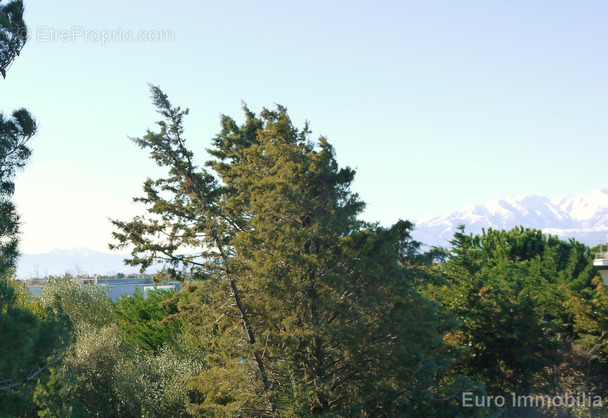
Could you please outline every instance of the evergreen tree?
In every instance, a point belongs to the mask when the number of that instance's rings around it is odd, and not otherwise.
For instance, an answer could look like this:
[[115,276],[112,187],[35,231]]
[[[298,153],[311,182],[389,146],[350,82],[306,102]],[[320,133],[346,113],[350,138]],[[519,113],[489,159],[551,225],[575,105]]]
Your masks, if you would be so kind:
[[62,315],[55,315],[50,311],[42,310],[39,304],[32,301],[24,284],[14,278],[0,277],[0,413],[10,413],[19,416],[31,415],[31,387],[41,373],[58,360],[68,340],[69,321]]
[[264,109],[258,117],[244,106],[245,122],[239,126],[231,117],[222,117],[222,129],[213,142],[206,168],[195,165],[195,156],[186,146],[181,122],[188,111],[172,107],[164,92],[152,86],[152,99],[164,120],[158,123],[160,129],[134,141],[148,150],[159,165],[168,168],[168,177],[144,182],[145,196],[136,200],[147,204],[149,215],[137,217],[130,222],[114,221],[118,243],[112,248],[134,247],[128,263],[144,268],[157,261],[166,262],[169,276],[194,280],[181,294],[180,309],[201,339],[201,351],[205,353],[206,370],[191,381],[193,412],[205,414],[263,413],[302,414],[333,413],[367,415],[415,413],[426,400],[437,398],[440,392],[433,379],[442,345],[434,306],[412,288],[402,263],[405,255],[415,253],[409,233],[412,225],[403,221],[388,229],[356,220],[364,204],[349,190],[355,171],[338,167],[333,149],[325,138],[312,142],[307,124],[301,131],[293,126],[285,108]]
[[6,79],[6,72],[14,60],[19,55],[27,40],[27,29],[23,19],[24,6],[22,0],[13,0],[4,5],[0,5],[0,74]]
[[[14,176],[16,172],[24,167],[31,153],[26,144],[36,132],[36,123],[28,111],[24,109],[20,109],[13,112],[11,117],[6,117],[0,113],[0,274],[7,274],[9,270],[14,268],[18,254],[19,217],[10,199],[14,192]],[[27,39],[27,31],[23,18],[23,1],[11,1],[5,5],[0,5],[0,72],[5,78],[7,69],[23,47]]]
[[179,332],[180,324],[178,320],[174,320],[167,323],[165,320],[178,313],[177,302],[172,297],[176,292],[161,290],[150,292],[146,295],[138,288],[132,296],[124,296],[114,303],[115,313],[119,327],[127,336],[135,341],[138,346],[144,350],[156,353],[168,344],[173,343]]
[[5,273],[10,269],[14,268],[18,252],[19,217],[10,198],[14,192],[14,176],[16,172],[24,167],[32,151],[27,146],[27,142],[36,133],[36,126],[35,122],[27,110],[21,109],[13,112],[11,119],[0,114],[0,273]]
[[[15,267],[18,251],[19,218],[14,205],[10,200],[14,192],[14,177],[16,172],[24,167],[31,153],[26,143],[36,133],[36,123],[27,110],[20,109],[13,112],[11,117],[6,117],[0,113],[0,413],[7,412],[22,416],[31,414],[31,402],[27,400],[31,393],[29,383],[33,381],[53,363],[59,359],[60,349],[66,344],[68,324],[62,315],[55,316],[50,312],[42,310],[41,305],[30,302],[28,293],[23,284],[11,278],[11,272]],[[0,73],[5,77],[6,71],[23,47],[27,39],[27,33],[23,18],[23,1],[11,1],[4,5],[0,5]]]
[[[573,353],[580,349],[599,351],[603,344],[605,289],[598,281],[588,249],[574,240],[562,241],[556,237],[543,235],[541,231],[518,227],[509,231],[489,230],[477,235],[466,235],[463,225],[454,237],[448,260],[435,270],[443,278],[428,285],[423,292],[442,304],[447,313],[452,315],[460,325],[446,336],[446,341],[465,354],[452,371],[466,376],[481,383],[490,395],[508,395],[513,391],[519,395],[588,392],[592,387],[581,382],[596,380],[601,361],[589,362],[586,377],[577,377],[574,364],[582,360]],[[594,388],[605,389],[598,383]]]

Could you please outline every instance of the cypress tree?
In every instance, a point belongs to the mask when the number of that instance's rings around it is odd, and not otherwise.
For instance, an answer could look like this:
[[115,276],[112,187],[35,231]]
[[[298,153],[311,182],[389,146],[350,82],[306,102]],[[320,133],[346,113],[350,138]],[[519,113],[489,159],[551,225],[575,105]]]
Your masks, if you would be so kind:
[[409,235],[412,224],[402,220],[389,229],[357,220],[364,206],[358,196],[350,191],[355,170],[338,167],[333,148],[325,137],[312,142],[307,123],[302,130],[293,126],[285,108],[265,109],[257,116],[244,106],[245,122],[240,125],[227,115],[221,118],[222,131],[214,138],[205,167],[197,166],[184,138],[182,123],[187,111],[171,105],[166,95],[157,87],[152,86],[152,99],[164,120],[158,123],[159,129],[133,141],[150,151],[152,159],[169,171],[167,177],[144,182],[145,196],[135,200],[148,204],[148,214],[126,222],[114,219],[116,248],[133,247],[128,263],[145,267],[159,261],[168,264],[163,274],[195,282],[185,287],[179,307],[188,317],[194,334],[199,337],[207,366],[201,375],[191,380],[193,412],[212,414],[249,413],[378,415],[411,412],[439,393],[433,377],[439,367],[436,356],[442,345],[434,306],[412,288],[402,261],[415,245]]

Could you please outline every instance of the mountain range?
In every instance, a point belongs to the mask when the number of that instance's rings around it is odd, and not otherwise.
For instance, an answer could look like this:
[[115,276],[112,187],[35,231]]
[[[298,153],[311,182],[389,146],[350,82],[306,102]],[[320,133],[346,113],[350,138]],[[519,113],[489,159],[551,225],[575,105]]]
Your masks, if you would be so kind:
[[509,229],[520,225],[541,230],[547,234],[556,235],[563,239],[574,238],[588,245],[595,245],[606,242],[608,231],[608,188],[578,195],[568,195],[552,199],[535,195],[523,195],[491,200],[483,204],[472,205],[457,211],[437,216],[417,223],[413,234],[413,238],[430,246],[436,245],[447,246],[459,224],[465,225],[465,231],[471,233],[480,233],[482,228]]
[[51,275],[62,275],[66,273],[76,274],[87,274],[114,275],[120,272],[125,274],[138,273],[140,269],[137,267],[125,266],[123,260],[129,255],[113,253],[107,253],[96,251],[87,248],[77,247],[79,248],[55,249],[49,252],[40,254],[22,254],[18,260],[17,274],[18,278],[45,277]]
[[[456,211],[418,222],[412,237],[428,246],[448,246],[450,241],[459,224],[464,224],[468,233],[480,233],[483,228],[508,229],[520,225],[541,230],[547,234],[556,235],[563,239],[574,238],[590,246],[606,242],[608,231],[608,189],[577,195],[568,195],[553,199],[535,195],[524,195],[491,200],[483,204],[472,205]],[[123,261],[126,255],[99,252],[84,248],[56,249],[44,254],[23,254],[19,261],[17,274],[19,278],[42,277],[49,275],[61,275],[67,272],[111,275],[121,272],[126,274],[138,272],[138,268],[124,265]],[[149,271],[157,271],[158,267]]]

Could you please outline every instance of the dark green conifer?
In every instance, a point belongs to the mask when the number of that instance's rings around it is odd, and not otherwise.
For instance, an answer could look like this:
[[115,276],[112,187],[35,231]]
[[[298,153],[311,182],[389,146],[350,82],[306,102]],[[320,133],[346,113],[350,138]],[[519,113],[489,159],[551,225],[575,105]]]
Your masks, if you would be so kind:
[[117,248],[133,245],[131,264],[146,267],[157,261],[167,262],[167,274],[196,282],[185,287],[178,306],[200,340],[207,367],[198,377],[191,380],[193,412],[204,414],[250,413],[380,415],[414,412],[426,401],[439,395],[434,377],[442,344],[435,309],[410,284],[402,261],[416,252],[409,234],[412,224],[403,221],[388,229],[358,221],[357,217],[364,205],[350,190],[355,170],[338,167],[333,149],[325,137],[312,142],[308,125],[301,129],[294,127],[285,108],[265,109],[257,116],[244,106],[245,122],[240,125],[230,117],[222,117],[222,128],[209,151],[212,157],[203,167],[195,163],[195,155],[186,146],[181,122],[188,111],[173,107],[160,89],[152,86],[152,99],[164,120],[158,123],[160,130],[133,141],[150,151],[152,159],[168,170],[168,177],[144,182],[145,197],[135,199],[148,205],[148,216],[140,216],[128,222],[115,221]]
[[20,53],[26,42],[28,37],[27,28],[23,19],[24,6],[22,0],[12,0],[4,5],[0,5],[0,74],[6,79],[6,72],[14,60]]

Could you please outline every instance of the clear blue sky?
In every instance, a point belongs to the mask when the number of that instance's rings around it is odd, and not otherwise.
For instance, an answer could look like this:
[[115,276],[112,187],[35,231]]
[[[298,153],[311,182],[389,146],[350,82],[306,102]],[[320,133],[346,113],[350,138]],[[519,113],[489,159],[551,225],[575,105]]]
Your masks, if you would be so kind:
[[[35,253],[58,247],[83,246],[106,251],[112,229],[106,217],[128,219],[140,210],[130,200],[140,193],[143,180],[159,171],[127,137],[140,135],[158,119],[149,99],[147,82],[160,85],[174,103],[192,110],[186,125],[188,141],[201,160],[212,136],[218,131],[222,112],[241,119],[241,100],[255,111],[278,102],[288,108],[295,125],[310,119],[314,135],[327,135],[337,152],[339,163],[355,167],[358,173],[354,188],[369,205],[363,218],[389,224],[400,218],[419,220],[498,197],[531,193],[552,197],[604,188],[608,123],[608,3],[600,1],[386,1],[382,2],[188,1],[27,1],[26,19],[33,36],[0,85],[0,109],[5,113],[26,106],[39,121],[39,133],[31,143],[34,153],[31,163],[17,178],[15,198],[24,221],[21,251]],[[140,33],[154,37],[162,31],[174,31],[173,42],[126,42]],[[109,31],[118,35],[104,44],[95,41]],[[50,31],[63,31],[67,39],[50,39]]]

